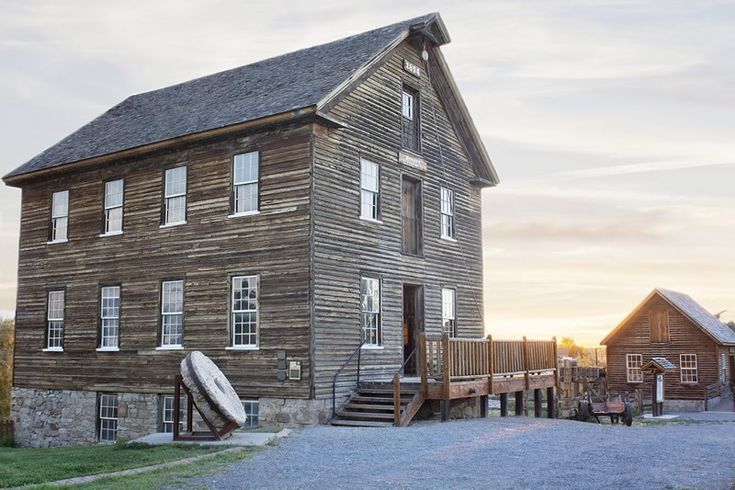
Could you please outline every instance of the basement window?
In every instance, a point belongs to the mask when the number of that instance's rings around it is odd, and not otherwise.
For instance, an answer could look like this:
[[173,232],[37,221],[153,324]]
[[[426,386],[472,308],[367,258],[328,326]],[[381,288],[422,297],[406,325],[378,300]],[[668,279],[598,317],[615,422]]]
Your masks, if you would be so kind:
[[118,396],[115,394],[101,394],[99,400],[99,441],[103,443],[112,443],[117,440],[118,420]]
[[[175,396],[163,396],[162,399],[161,416],[162,420],[161,424],[163,433],[173,433],[174,423],[174,406]],[[186,406],[187,400],[186,396],[181,396],[179,403],[179,432],[183,432],[185,430],[186,414]]]
[[682,384],[697,384],[698,382],[697,354],[680,354],[680,375]]
[[117,234],[122,233],[123,217],[124,181],[120,178],[119,180],[109,181],[105,183],[104,207],[104,234]]
[[55,192],[52,197],[51,221],[50,242],[65,242],[68,238],[68,225],[69,203],[69,190],[65,191]]
[[243,428],[248,428],[257,427],[259,423],[259,401],[255,400],[240,400],[247,416],[247,420],[243,426]]
[[626,354],[626,363],[627,383],[642,383],[643,379],[642,370],[641,371],[642,363],[642,354]]

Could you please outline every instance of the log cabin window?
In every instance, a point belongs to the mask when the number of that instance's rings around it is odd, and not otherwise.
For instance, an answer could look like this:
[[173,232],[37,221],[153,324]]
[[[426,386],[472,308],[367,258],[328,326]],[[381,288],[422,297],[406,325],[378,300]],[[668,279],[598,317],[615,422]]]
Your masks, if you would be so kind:
[[423,252],[423,244],[422,213],[423,211],[421,181],[412,179],[404,176],[402,180],[402,195],[401,199],[402,211],[402,222],[403,254],[420,256]]
[[118,419],[118,396],[115,394],[101,394],[99,398],[99,416],[98,420],[99,432],[99,441],[105,443],[111,443],[117,441]]
[[721,352],[720,359],[720,381],[722,384],[726,384],[728,380],[728,356],[726,352]]
[[379,279],[372,277],[362,277],[360,283],[360,290],[361,326],[364,340],[366,346],[379,346],[381,343],[381,288]]
[[231,288],[232,292],[231,301],[231,346],[237,348],[257,348],[258,344],[259,286],[259,277],[255,275],[247,276],[234,276],[231,280]]
[[379,207],[380,189],[379,176],[380,172],[379,165],[367,160],[361,159],[361,212],[360,217],[366,219],[375,221],[379,221]]
[[418,152],[420,148],[419,143],[420,139],[419,134],[420,123],[419,116],[419,92],[409,87],[404,86],[402,92],[402,147],[406,149]]
[[694,384],[698,383],[697,354],[680,354],[680,371],[681,383],[686,384]]
[[48,291],[47,310],[47,343],[46,350],[51,351],[63,351],[63,344],[65,317],[65,290]]
[[163,226],[171,226],[186,223],[186,212],[187,204],[186,200],[187,184],[187,166],[181,166],[165,170]]
[[258,212],[259,190],[258,191],[259,173],[259,153],[256,151],[247,153],[235,155],[233,161],[233,191],[232,198],[234,215],[241,215],[254,214]]
[[[163,433],[173,433],[174,423],[174,417],[175,397],[166,395],[162,397],[161,418],[161,425]],[[179,402],[179,432],[183,432],[186,421],[186,406],[187,400],[185,396],[181,396]]]
[[161,292],[161,339],[160,346],[163,348],[179,348],[182,346],[183,330],[183,280],[162,281]]
[[100,350],[118,350],[119,344],[120,297],[120,286],[105,286],[101,288],[100,297]]
[[441,238],[453,240],[455,238],[454,199],[454,192],[453,190],[442,187],[440,192],[441,194]]
[[453,289],[444,288],[442,291],[442,333],[447,334],[451,337],[456,337],[456,291]]
[[651,310],[649,313],[649,325],[650,341],[653,343],[665,343],[670,341],[669,318],[668,310]]
[[51,221],[50,242],[65,242],[68,238],[68,225],[69,203],[69,191],[67,190],[53,193],[52,198]]
[[626,354],[626,363],[627,383],[641,383],[643,379],[641,367],[642,367],[642,354]]
[[109,181],[105,183],[104,201],[104,234],[117,234],[122,233],[123,217],[124,181],[120,178],[119,180]]

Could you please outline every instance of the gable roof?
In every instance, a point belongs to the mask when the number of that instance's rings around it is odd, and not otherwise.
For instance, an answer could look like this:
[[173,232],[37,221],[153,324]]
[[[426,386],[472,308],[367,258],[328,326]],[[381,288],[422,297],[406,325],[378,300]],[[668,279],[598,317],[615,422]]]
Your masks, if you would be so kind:
[[[315,112],[332,101],[348,88],[350,83],[385,54],[413,33],[422,32],[437,44],[449,43],[449,36],[438,13],[432,13],[325,44],[312,47],[157,90],[131,96],[5,176],[6,184],[28,174],[162,142],[184,136],[196,134],[309,108]],[[496,175],[488,156],[484,164],[490,177]]]
[[657,288],[646,297],[642,303],[638,306],[617,326],[600,342],[605,346],[627,323],[634,316],[649,302],[651,298],[657,295],[667,302],[701,329],[716,342],[720,344],[731,345],[735,345],[735,332],[686,294],[661,288]]

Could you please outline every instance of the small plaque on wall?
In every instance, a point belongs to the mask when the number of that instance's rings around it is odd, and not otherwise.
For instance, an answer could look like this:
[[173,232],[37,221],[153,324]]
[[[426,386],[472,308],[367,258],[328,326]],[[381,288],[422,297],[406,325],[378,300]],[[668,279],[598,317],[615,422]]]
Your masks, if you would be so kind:
[[417,77],[421,77],[421,68],[413,63],[406,59],[404,59],[404,63],[403,66],[404,70],[413,75]]
[[402,151],[399,151],[399,162],[404,165],[425,172],[427,169],[427,165],[425,161],[421,158]]

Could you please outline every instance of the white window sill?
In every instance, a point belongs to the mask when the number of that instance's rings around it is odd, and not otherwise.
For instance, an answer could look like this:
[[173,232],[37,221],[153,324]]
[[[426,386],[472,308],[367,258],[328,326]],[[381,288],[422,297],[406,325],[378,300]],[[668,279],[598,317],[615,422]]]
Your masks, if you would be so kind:
[[384,350],[384,346],[380,345],[372,345],[366,344],[362,346],[361,349],[366,350],[378,350],[376,351]]
[[230,351],[257,351],[259,350],[259,346],[228,346],[224,349]]
[[119,347],[101,347],[96,349],[97,352],[118,352],[120,351]]
[[113,232],[108,232],[100,234],[99,237],[105,237],[114,236],[123,235],[123,231],[111,231]]
[[170,228],[187,224],[187,221],[180,221],[182,222],[177,222],[167,223],[159,226],[160,229]]
[[228,218],[234,218],[250,216],[259,215],[261,211],[257,210],[255,211],[251,211],[236,213],[228,215]]
[[46,243],[49,245],[54,244],[67,243],[68,241],[68,239],[58,239],[60,240],[55,240],[47,241]]
[[454,238],[446,236],[441,236],[441,238],[442,240],[454,243],[457,243],[457,240]]
[[45,348],[41,351],[46,352],[64,352],[64,351],[63,347],[52,347],[50,348]]
[[376,224],[382,225],[383,223],[381,220],[377,220],[372,218],[361,216],[360,215],[359,219],[366,222]]
[[183,346],[181,345],[173,345],[169,346],[162,346],[156,347],[156,349],[154,350],[160,351],[179,350],[183,350]]

